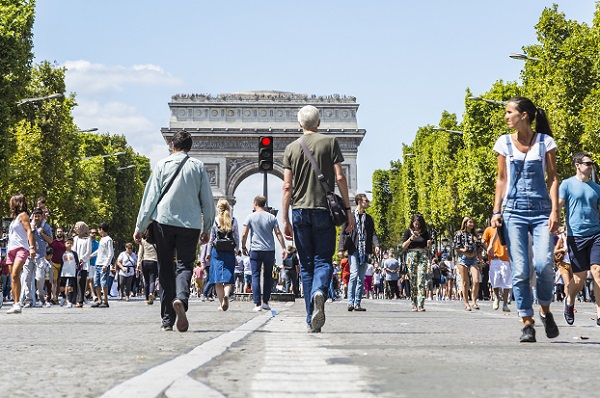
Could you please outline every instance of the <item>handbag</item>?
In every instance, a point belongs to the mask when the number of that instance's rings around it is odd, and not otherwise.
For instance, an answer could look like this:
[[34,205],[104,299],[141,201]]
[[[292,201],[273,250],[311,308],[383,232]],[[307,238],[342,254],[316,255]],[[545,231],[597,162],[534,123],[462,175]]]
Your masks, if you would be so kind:
[[[186,155],[182,162],[180,163],[173,176],[164,190],[160,194],[155,207],[156,208],[166,193],[167,193],[183,166],[190,157]],[[156,244],[157,238],[155,234],[157,222],[155,220],[151,220],[150,224],[148,226],[145,231],[145,241],[151,244]]]
[[340,226],[348,221],[348,216],[345,204],[343,198],[333,192],[330,188],[325,180],[325,178],[313,157],[303,141],[302,137],[297,140],[301,146],[305,154],[309,160],[316,174],[326,193],[326,200],[332,221],[336,226]]

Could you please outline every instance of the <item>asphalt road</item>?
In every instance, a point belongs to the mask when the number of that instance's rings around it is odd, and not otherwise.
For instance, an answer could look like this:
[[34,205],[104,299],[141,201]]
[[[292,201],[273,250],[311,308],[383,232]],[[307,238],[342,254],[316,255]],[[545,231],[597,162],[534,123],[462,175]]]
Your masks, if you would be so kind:
[[366,313],[348,312],[344,302],[327,303],[326,307],[327,321],[321,334],[307,333],[303,300],[292,303],[272,303],[273,311],[253,312],[251,302],[232,302],[228,312],[217,311],[217,304],[192,299],[189,310],[190,330],[186,333],[160,331],[159,302],[149,307],[141,301],[112,301],[109,309],[51,307],[47,309],[24,309],[21,315],[6,315],[7,305],[0,311],[0,331],[3,343],[0,388],[2,396],[29,397],[187,397],[200,395],[204,397],[307,397],[421,397],[438,396],[457,397],[474,396],[521,397],[598,396],[600,380],[595,374],[600,345],[600,329],[595,322],[595,305],[587,303],[578,303],[575,326],[567,326],[562,316],[561,302],[552,305],[561,333],[557,339],[547,339],[540,321],[536,326],[538,343],[519,344],[520,326],[513,304],[511,313],[493,311],[489,302],[483,302],[479,311],[465,312],[460,302],[426,302],[426,312],[413,313],[408,301],[363,300]]

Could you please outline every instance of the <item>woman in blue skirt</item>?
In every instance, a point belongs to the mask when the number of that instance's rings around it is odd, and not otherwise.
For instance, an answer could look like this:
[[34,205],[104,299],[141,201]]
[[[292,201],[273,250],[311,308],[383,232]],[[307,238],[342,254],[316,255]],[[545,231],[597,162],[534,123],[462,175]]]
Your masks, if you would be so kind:
[[235,254],[239,244],[239,237],[237,223],[236,219],[231,216],[231,208],[229,202],[225,199],[219,199],[217,206],[217,216],[210,235],[209,246],[210,259],[205,259],[210,262],[210,281],[215,284],[216,291],[220,305],[219,310],[226,311],[229,306],[229,297],[233,288],[236,259]]

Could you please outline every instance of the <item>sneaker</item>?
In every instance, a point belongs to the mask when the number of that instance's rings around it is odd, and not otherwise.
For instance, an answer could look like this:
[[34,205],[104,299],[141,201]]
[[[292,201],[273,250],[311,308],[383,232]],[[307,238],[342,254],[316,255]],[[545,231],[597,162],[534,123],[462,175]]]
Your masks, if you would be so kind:
[[32,303],[31,302],[27,302],[21,307],[24,308],[30,308],[32,307]]
[[67,308],[73,308],[73,304],[69,302],[64,306]]
[[49,308],[53,306],[48,302],[47,302],[42,306],[45,308]]
[[498,310],[499,308],[500,302],[497,298],[495,301],[494,299],[493,306],[493,310]]
[[125,300],[125,301],[129,302],[130,301],[130,297],[128,295]]
[[354,311],[356,311],[363,312],[367,310],[359,305],[358,305],[354,307]]
[[323,293],[318,290],[312,297],[313,311],[311,320],[311,324],[315,332],[320,332],[322,327],[325,323],[325,310],[324,312],[325,297]]
[[106,302],[101,302],[103,303],[99,304],[99,308],[109,308],[109,304]]
[[600,326],[600,317],[598,317],[597,320],[596,324],[598,325],[596,326]]
[[13,304],[13,305],[7,312],[7,314],[14,314],[21,313],[22,311],[20,304],[16,303],[17,304]]
[[149,294],[148,299],[148,304],[151,305],[153,304],[154,300],[154,296],[153,294]]
[[546,335],[549,338],[554,338],[558,336],[559,334],[559,330],[554,319],[553,314],[549,311],[544,317],[541,313],[539,314],[545,329]]
[[354,306],[352,305],[348,305],[347,308],[347,310],[351,312],[352,311],[354,310]]
[[42,308],[43,304],[39,301],[37,301],[34,306],[36,308]]
[[524,342],[531,343],[536,342],[535,334],[535,330],[533,326],[534,325],[526,325],[522,330],[522,334],[520,338],[520,342]]
[[268,303],[263,303],[261,306],[262,309],[265,310],[271,310],[271,308]]
[[161,327],[161,331],[173,331],[173,327],[170,325],[162,325]]
[[100,306],[100,302],[98,301],[96,301],[89,306],[93,308],[98,308]]
[[186,332],[189,327],[189,322],[188,322],[184,305],[182,301],[178,299],[174,299],[172,304],[174,309],[176,313],[176,327],[179,332]]
[[567,323],[567,324],[572,325],[574,324],[575,316],[574,306],[568,305],[567,306],[566,301],[565,299],[564,313],[564,317]]
[[262,307],[259,305],[258,305],[254,307],[253,311],[258,312],[262,311]]
[[200,296],[200,300],[203,302],[207,301],[206,300],[206,298],[203,294]]
[[509,312],[511,311],[507,303],[505,302],[503,305],[503,312]]
[[320,330],[315,330],[311,324],[307,324],[307,332],[310,333],[320,333]]

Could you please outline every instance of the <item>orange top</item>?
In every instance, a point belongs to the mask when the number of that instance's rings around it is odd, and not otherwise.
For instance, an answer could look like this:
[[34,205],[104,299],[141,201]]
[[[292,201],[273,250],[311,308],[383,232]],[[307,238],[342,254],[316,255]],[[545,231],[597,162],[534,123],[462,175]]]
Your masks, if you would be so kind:
[[[499,236],[494,242],[493,246],[493,250],[496,257],[497,258],[504,261],[509,261],[508,252],[506,246],[502,245],[500,241]],[[496,227],[487,227],[483,234],[482,239],[488,246],[496,234]]]

